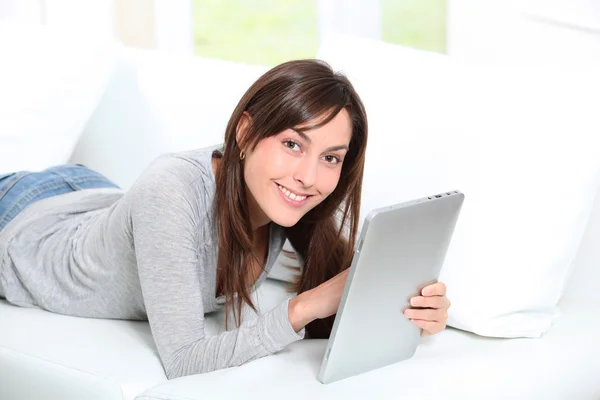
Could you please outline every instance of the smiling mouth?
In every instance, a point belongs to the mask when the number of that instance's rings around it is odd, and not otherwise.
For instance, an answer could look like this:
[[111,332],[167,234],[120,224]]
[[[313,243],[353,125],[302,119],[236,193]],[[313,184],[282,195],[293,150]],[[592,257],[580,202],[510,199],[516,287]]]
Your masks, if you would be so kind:
[[303,201],[307,199],[308,198],[312,197],[312,195],[301,195],[291,191],[287,188],[283,186],[276,183],[277,186],[280,191],[288,198],[295,201]]

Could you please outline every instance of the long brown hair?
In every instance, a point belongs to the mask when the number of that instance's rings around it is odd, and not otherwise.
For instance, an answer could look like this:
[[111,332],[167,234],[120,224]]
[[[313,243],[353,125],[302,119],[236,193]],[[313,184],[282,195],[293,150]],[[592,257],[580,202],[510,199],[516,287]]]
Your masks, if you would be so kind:
[[[312,289],[349,267],[352,259],[358,226],[362,183],[367,137],[367,119],[363,104],[350,82],[344,75],[334,72],[327,63],[317,60],[297,60],[281,64],[268,71],[255,82],[242,97],[227,124],[223,152],[215,152],[214,156],[222,159],[216,174],[216,193],[213,211],[219,242],[217,272],[218,292],[226,296],[226,314],[232,306],[237,326],[240,324],[243,302],[256,310],[249,293],[251,285],[245,268],[254,257],[253,238],[244,183],[243,164],[240,160],[241,149],[253,148],[263,139],[277,134],[287,129],[318,120],[318,124],[300,129],[305,131],[325,125],[343,109],[349,113],[352,123],[352,135],[337,187],[326,199],[302,217],[296,225],[285,229],[287,237],[303,264],[303,271],[293,289],[299,293]],[[307,337],[329,337],[334,320],[333,316],[323,320],[315,320],[306,327]],[[238,125],[244,113],[251,115],[251,123],[238,143],[236,136]]]

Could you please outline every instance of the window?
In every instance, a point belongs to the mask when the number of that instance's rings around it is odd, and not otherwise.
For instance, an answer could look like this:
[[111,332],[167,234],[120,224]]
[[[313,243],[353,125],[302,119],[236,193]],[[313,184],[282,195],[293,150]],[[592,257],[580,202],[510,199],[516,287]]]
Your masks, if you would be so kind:
[[346,34],[365,35],[388,42],[431,51],[446,53],[446,0],[236,0],[193,0],[193,18],[194,52],[199,56],[266,65],[274,65],[290,59],[315,57],[318,48],[321,31],[339,30]]
[[194,0],[193,21],[195,54],[201,56],[266,65],[274,65],[290,59],[315,57],[318,46],[318,22],[316,1],[304,0]]

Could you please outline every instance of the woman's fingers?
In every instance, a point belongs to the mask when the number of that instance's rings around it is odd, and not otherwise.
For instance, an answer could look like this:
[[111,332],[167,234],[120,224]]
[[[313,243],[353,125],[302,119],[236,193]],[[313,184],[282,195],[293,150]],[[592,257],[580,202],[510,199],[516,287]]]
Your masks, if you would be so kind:
[[424,296],[445,296],[446,294],[446,286],[443,282],[438,282],[427,286],[422,289],[421,294]]
[[424,330],[423,331],[424,335],[433,335],[439,333],[445,329],[445,324],[438,322],[429,321],[423,320],[415,319],[410,322]]
[[421,320],[441,322],[446,323],[447,317],[447,313],[445,309],[408,309],[403,313],[407,318]]
[[404,311],[404,315],[411,320],[412,323],[422,329],[422,333],[424,336],[437,334],[445,329],[448,316],[448,309],[451,305],[449,300],[446,296],[446,285],[440,281],[422,288],[421,296],[416,296],[410,299],[410,305],[415,308],[410,308]]
[[433,296],[431,297],[418,296],[411,298],[410,303],[411,307],[434,308],[450,308],[450,301],[444,296]]

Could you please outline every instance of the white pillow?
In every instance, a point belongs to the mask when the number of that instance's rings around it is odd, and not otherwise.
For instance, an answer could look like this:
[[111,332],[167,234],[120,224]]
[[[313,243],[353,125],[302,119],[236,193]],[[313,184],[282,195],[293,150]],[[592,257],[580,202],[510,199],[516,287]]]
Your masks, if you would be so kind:
[[56,164],[66,163],[90,115],[99,102],[111,75],[118,46],[109,38],[105,39],[40,25],[0,24],[0,52],[2,59],[0,63],[0,148],[0,174],[20,170],[40,170]]
[[129,188],[154,158],[164,153],[190,150],[222,143],[227,122],[236,105],[250,85],[266,71],[266,67],[205,58],[176,55],[157,51],[127,48],[118,61],[115,76],[88,124],[71,158],[75,162],[82,162],[103,174],[125,189]]
[[557,303],[562,295],[599,185],[600,147],[596,138],[600,130],[592,97],[600,88],[597,76],[591,70],[568,74],[557,70],[507,69],[458,65],[445,56],[363,39],[339,37],[326,38],[317,56],[348,75],[363,99],[369,117],[370,131],[361,213],[363,218],[371,208],[455,189],[464,191],[466,198],[440,279],[447,284],[451,305],[448,325],[481,335],[496,337],[539,337],[549,329],[557,317]]

